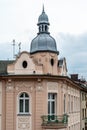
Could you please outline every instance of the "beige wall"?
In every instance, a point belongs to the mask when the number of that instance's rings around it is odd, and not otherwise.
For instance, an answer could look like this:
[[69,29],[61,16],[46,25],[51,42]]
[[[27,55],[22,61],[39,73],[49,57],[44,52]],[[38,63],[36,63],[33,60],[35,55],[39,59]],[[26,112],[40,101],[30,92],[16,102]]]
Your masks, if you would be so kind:
[[[59,75],[66,76],[67,74],[67,69],[65,57],[63,60],[63,62],[60,68],[58,65],[58,58],[57,54],[46,52],[37,53],[33,55],[31,55],[27,52],[22,52],[17,58],[15,62],[12,64],[8,65],[7,70],[9,74],[34,74],[32,73],[40,74],[44,74]],[[26,61],[27,63],[27,67],[25,68],[23,68],[23,61]],[[53,60],[53,65],[51,64],[51,60]]]
[[[10,79],[6,82],[5,86],[6,96],[6,118],[3,119],[6,119],[6,129],[2,129],[5,130],[19,130],[23,129],[28,130],[42,130],[41,123],[42,125],[42,121],[41,116],[43,115],[47,115],[48,113],[48,93],[56,93],[57,95],[57,106],[56,114],[59,115],[63,115],[64,113],[64,93],[66,96],[66,112],[69,116],[68,128],[66,129],[61,129],[64,130],[69,130],[69,128],[69,127],[73,129],[70,129],[71,130],[76,130],[77,126],[79,129],[80,125],[80,114],[79,107],[75,108],[79,111],[74,111],[74,98],[76,99],[77,97],[77,106],[79,106],[80,98],[80,90],[76,89],[73,85],[67,83],[60,80],[55,80],[55,81],[51,79],[52,80],[38,79],[40,78],[33,80],[26,79],[16,80],[15,81]],[[22,92],[26,92],[29,94],[30,100],[30,115],[25,116],[19,115],[18,108],[19,107],[18,100],[19,94]],[[69,94],[71,98],[73,95],[73,112],[69,112],[68,107],[68,102],[69,98],[68,96]],[[70,108],[71,110],[71,107]],[[4,121],[5,123],[5,120]]]
[[[71,83],[69,79],[69,82],[62,79],[53,79],[49,77],[48,79],[40,79],[40,77],[36,79],[24,79],[26,78],[14,79],[16,78],[6,80],[4,88],[4,93],[6,97],[6,100],[4,101],[6,104],[6,108],[3,106],[5,110],[4,116],[3,120],[6,119],[6,130],[19,130],[23,129],[28,130],[42,130],[41,123],[42,123],[41,116],[43,115],[47,115],[48,113],[48,93],[56,93],[57,95],[56,115],[63,115],[64,113],[64,96],[66,97],[65,114],[66,112],[69,116],[69,120],[68,127],[74,127],[74,125],[78,126],[79,128],[80,118],[80,109],[79,111],[80,103],[80,90],[75,88],[76,87],[75,84]],[[66,75],[66,63],[64,63],[64,64],[60,74],[58,68],[58,58],[56,54],[50,53],[37,53],[34,55],[30,56],[30,54],[26,52],[22,52],[15,62],[11,65],[8,66],[8,73],[12,74],[24,74],[24,76],[27,74],[32,74],[34,70],[36,73],[37,74],[42,74],[61,75],[63,74]],[[19,115],[18,109],[19,106],[18,101],[19,93],[21,93],[22,92],[26,92],[29,94],[30,98],[30,115],[25,115],[23,116]],[[27,68],[23,68],[22,63],[24,62],[22,61],[27,61],[28,65]],[[55,60],[54,61],[54,65],[52,67],[51,63],[51,59]],[[73,109],[71,106],[71,101],[73,105]],[[70,112],[69,109],[69,101],[70,103]],[[77,106],[75,108],[75,104],[76,102]],[[69,95],[70,97],[70,102],[69,99]],[[76,128],[75,129],[73,128],[72,130],[75,130]],[[3,128],[5,128],[4,125]],[[68,130],[68,129],[69,128],[65,129]],[[6,112],[6,116],[5,114]],[[29,123],[28,121],[29,119]]]
[[0,81],[0,130],[3,130],[1,128],[1,124],[2,112],[2,83]]

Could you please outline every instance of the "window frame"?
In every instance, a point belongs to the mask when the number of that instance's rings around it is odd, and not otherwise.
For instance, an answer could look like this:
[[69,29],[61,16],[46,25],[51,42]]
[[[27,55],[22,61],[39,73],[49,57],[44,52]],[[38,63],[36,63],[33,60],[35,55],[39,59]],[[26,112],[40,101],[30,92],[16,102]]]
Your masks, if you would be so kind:
[[[28,93],[24,92],[23,92],[21,93],[20,93],[18,101],[19,108],[18,113],[24,115],[25,115],[29,114],[30,110],[30,101],[29,94]],[[24,112],[19,111],[21,110],[20,106],[21,107],[20,103],[21,99],[23,102],[23,109],[22,107],[23,111]],[[26,102],[28,99],[28,112],[26,112]],[[20,96],[23,94],[23,97]],[[27,94],[27,98],[26,95],[26,93]]]
[[[51,116],[55,116],[56,115],[57,105],[57,93],[52,93],[48,93],[48,115]],[[52,106],[53,108],[52,104],[54,104],[54,113],[52,112],[53,110]],[[54,94],[54,99],[52,99],[53,94]],[[49,107],[49,105],[50,105],[50,106]],[[50,110],[49,111],[49,109],[50,109]]]

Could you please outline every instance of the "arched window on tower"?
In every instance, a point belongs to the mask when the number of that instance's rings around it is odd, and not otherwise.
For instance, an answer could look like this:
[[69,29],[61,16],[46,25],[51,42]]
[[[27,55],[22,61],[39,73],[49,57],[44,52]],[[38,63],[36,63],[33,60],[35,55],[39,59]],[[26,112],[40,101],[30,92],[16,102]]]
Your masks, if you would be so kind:
[[41,32],[41,26],[39,26],[39,32]]
[[48,30],[47,25],[45,25],[45,30],[47,33]]
[[42,33],[44,30],[44,26],[42,24]]
[[29,114],[29,95],[26,93],[24,92],[20,94],[19,99],[19,114]]

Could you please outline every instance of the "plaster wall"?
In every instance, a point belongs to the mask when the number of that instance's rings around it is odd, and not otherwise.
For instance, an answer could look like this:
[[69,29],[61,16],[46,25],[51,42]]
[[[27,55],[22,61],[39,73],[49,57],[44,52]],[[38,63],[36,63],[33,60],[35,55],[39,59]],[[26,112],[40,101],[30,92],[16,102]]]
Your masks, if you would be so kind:
[[2,83],[0,81],[0,130],[2,130],[1,127],[2,127],[1,124],[2,112]]

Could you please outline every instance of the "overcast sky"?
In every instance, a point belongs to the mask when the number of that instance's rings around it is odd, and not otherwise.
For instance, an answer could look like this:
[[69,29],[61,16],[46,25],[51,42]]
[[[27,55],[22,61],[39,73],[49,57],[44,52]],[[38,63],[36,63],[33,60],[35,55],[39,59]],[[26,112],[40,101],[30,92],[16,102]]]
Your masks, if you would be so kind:
[[18,43],[21,42],[21,51],[26,50],[26,51],[30,51],[30,44],[32,39],[37,35],[38,29],[37,24],[39,15],[41,14],[42,10],[43,3],[45,7],[45,11],[49,18],[50,25],[49,29],[50,33],[55,39],[57,43],[57,48],[60,53],[59,58],[64,57],[66,57],[68,72],[69,74],[74,73],[78,73],[81,78],[82,76],[87,79],[87,28],[87,0],[0,0],[0,60],[7,59],[12,59],[13,55],[13,51],[12,42],[14,38],[16,42],[15,51],[16,55],[18,52]]

